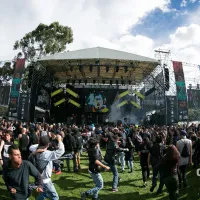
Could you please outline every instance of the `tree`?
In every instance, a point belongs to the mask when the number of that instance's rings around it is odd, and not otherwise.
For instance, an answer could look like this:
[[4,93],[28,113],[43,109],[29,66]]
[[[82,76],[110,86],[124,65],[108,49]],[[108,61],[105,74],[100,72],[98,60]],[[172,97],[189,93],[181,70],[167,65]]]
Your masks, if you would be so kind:
[[6,83],[11,79],[14,72],[14,68],[11,62],[5,62],[3,66],[1,67],[0,68],[0,82],[2,83]]
[[14,45],[14,50],[16,50],[20,49],[28,61],[33,61],[34,58],[38,58],[43,55],[45,55],[52,54],[64,51],[66,49],[66,45],[72,43],[73,41],[73,33],[71,28],[69,27],[60,25],[59,22],[54,22],[49,25],[50,26],[43,24],[39,24],[38,27],[34,30],[26,34],[25,35],[20,41],[17,40]]

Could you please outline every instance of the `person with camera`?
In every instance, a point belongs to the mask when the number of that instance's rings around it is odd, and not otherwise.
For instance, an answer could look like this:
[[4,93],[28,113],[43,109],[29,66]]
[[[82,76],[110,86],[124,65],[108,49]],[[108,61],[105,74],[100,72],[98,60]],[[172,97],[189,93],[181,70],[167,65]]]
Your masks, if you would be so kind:
[[113,192],[117,192],[118,190],[118,185],[119,179],[118,170],[116,166],[116,161],[115,159],[117,152],[124,151],[129,151],[129,149],[127,148],[120,148],[118,144],[119,142],[119,137],[117,135],[109,134],[109,138],[107,144],[106,152],[104,160],[109,165],[111,172],[112,170],[113,175],[112,190]]
[[93,195],[93,200],[97,200],[99,191],[103,188],[103,179],[101,174],[100,173],[100,167],[101,167],[108,171],[111,168],[105,165],[101,162],[101,153],[99,147],[99,141],[97,138],[91,137],[88,142],[88,148],[89,166],[89,170],[88,170],[92,179],[93,179],[95,186],[95,187],[86,191],[81,193],[81,200],[85,200],[87,196],[92,195]]

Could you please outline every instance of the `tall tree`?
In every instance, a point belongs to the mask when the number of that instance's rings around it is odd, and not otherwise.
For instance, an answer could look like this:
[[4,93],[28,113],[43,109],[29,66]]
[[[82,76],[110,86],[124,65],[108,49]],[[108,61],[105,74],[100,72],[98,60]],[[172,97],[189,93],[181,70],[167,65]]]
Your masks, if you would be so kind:
[[41,24],[40,23],[36,29],[26,34],[25,35],[21,40],[17,40],[14,45],[14,50],[18,50],[20,49],[28,61],[33,61],[34,58],[38,58],[43,55],[53,54],[56,53],[64,51],[66,49],[66,45],[72,43],[73,41],[73,33],[71,28],[69,27],[60,25],[59,22],[54,22],[49,25]]

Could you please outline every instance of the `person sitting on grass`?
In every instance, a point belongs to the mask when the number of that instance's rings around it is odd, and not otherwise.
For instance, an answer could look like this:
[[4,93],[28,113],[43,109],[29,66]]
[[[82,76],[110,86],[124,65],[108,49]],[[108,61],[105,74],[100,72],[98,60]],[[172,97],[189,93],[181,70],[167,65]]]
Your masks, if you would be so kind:
[[98,145],[99,145],[99,141],[95,138],[90,138],[90,140],[88,142],[88,148],[89,166],[89,170],[88,170],[92,179],[93,179],[95,186],[95,187],[86,191],[81,193],[81,200],[85,200],[87,196],[92,195],[93,195],[93,200],[97,200],[98,198],[98,193],[103,187],[103,179],[101,174],[100,173],[99,167],[102,167],[108,170],[111,168],[101,163],[101,156]]

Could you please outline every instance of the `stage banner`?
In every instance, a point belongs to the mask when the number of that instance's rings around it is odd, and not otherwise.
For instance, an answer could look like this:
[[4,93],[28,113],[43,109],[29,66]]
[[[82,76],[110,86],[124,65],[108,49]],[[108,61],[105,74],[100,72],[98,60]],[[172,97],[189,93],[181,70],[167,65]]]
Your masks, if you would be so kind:
[[170,125],[171,125],[178,122],[178,118],[177,105],[177,100],[176,96],[166,96],[167,106],[167,124]]
[[10,95],[9,109],[9,117],[17,119],[18,115],[17,113],[18,107],[19,98],[20,94],[20,89],[21,79],[25,63],[25,59],[19,59],[16,61],[15,68],[12,83],[12,85]]
[[9,102],[10,88],[10,86],[0,86],[0,105],[8,106]]
[[173,66],[175,77],[176,86],[177,90],[177,94],[178,108],[178,117],[179,121],[187,120],[188,118],[188,113],[187,100],[186,87],[185,82],[183,69],[182,62],[173,61]]
[[30,97],[29,93],[22,92],[24,93],[20,93],[19,101],[18,106],[18,120],[25,121],[29,121],[29,98],[30,100],[29,96]]

